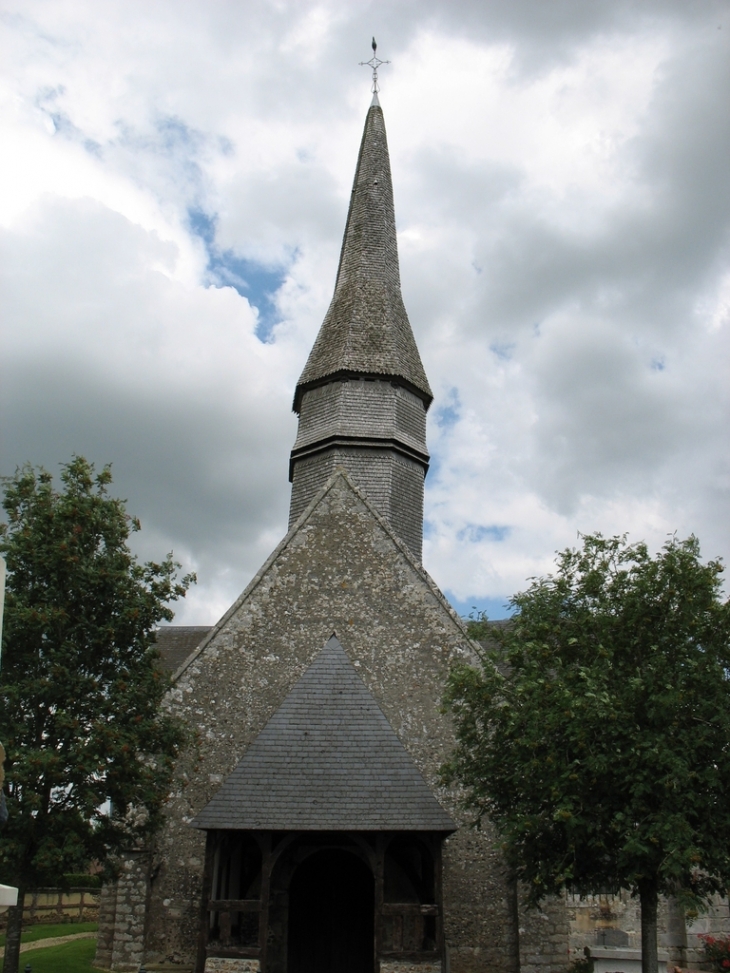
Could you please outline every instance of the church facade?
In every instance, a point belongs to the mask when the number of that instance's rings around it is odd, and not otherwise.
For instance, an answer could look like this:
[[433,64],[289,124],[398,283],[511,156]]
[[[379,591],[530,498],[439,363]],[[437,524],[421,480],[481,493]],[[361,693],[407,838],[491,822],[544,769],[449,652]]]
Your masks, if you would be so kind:
[[563,902],[551,902],[542,913],[521,914],[516,893],[491,833],[472,829],[459,809],[458,795],[440,787],[439,770],[454,746],[453,730],[440,704],[449,669],[455,662],[475,658],[464,627],[421,564],[424,478],[427,472],[426,413],[433,398],[401,297],[391,176],[383,114],[376,95],[366,119],[332,302],[294,394],[299,427],[290,462],[292,493],[289,531],[234,605],[211,630],[197,631],[179,658],[167,704],[191,726],[197,743],[180,759],[164,825],[153,848],[129,853],[117,883],[103,892],[97,964],[107,969],[174,968],[202,973],[461,973],[559,970],[568,963],[569,917]]

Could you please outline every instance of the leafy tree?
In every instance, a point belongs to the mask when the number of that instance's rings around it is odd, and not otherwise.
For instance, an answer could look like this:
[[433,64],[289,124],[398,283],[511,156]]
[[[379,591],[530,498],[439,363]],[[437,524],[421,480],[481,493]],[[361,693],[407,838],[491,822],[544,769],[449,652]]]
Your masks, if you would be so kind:
[[587,892],[623,888],[640,897],[642,918],[642,961],[644,973],[657,972],[657,901],[660,894],[684,896],[698,904],[714,893],[727,894],[730,883],[730,606],[721,599],[722,565],[717,560],[702,564],[697,539],[670,540],[654,558],[643,544],[628,545],[623,537],[583,536],[581,548],[559,554],[556,575],[536,579],[510,602],[516,613],[510,625],[490,628],[491,648],[484,650],[478,667],[461,666],[451,674],[446,699],[454,714],[458,743],[445,777],[464,786],[465,803],[480,819],[487,816],[499,831],[508,857],[533,904],[569,885]]
[[168,603],[184,595],[194,576],[177,577],[178,566],[169,555],[162,563],[139,564],[127,546],[130,533],[140,529],[139,521],[126,515],[124,503],[109,496],[110,467],[96,474],[93,465],[78,456],[62,468],[62,491],[55,491],[50,473],[25,466],[4,482],[4,505],[9,521],[0,527],[0,548],[7,560],[8,574],[0,681],[0,736],[7,750],[6,781],[9,819],[0,839],[0,880],[19,886],[19,906],[10,914],[4,970],[17,973],[24,889],[63,883],[63,874],[82,870],[91,859],[103,864],[111,875],[111,855],[145,838],[158,827],[175,757],[184,740],[183,727],[160,706],[167,684],[159,666],[154,642],[157,623],[174,617]]

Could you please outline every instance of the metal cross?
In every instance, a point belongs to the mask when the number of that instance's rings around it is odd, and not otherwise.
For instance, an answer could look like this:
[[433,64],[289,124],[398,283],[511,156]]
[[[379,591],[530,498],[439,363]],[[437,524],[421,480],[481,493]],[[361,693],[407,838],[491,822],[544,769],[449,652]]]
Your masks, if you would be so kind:
[[368,66],[372,68],[372,86],[371,90],[375,95],[379,91],[378,82],[378,68],[384,64],[390,64],[390,61],[383,61],[376,56],[377,44],[375,39],[373,36],[372,41],[373,58],[366,62],[359,62],[360,66]]

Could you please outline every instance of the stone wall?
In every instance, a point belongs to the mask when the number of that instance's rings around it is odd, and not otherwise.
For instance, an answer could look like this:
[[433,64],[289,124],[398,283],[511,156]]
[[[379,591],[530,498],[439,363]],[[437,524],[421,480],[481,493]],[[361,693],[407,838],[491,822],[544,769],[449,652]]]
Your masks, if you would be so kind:
[[99,915],[99,932],[97,940],[97,949],[94,963],[98,968],[122,971],[137,971],[142,964],[143,957],[149,883],[149,855],[145,852],[128,852],[122,860],[117,882],[106,884],[102,890]]
[[[552,898],[545,901],[540,909],[519,907],[520,973],[546,973],[553,970],[564,970],[569,963],[570,943],[569,939],[570,929],[564,901],[559,898]],[[524,895],[520,892],[520,900],[524,900]]]
[[687,965],[696,966],[703,963],[704,955],[700,935],[704,934],[719,938],[730,938],[730,905],[729,900],[716,897],[707,911],[699,914],[688,916],[687,929]]
[[[613,895],[579,896],[565,895],[566,914],[570,927],[570,947],[571,959],[582,955],[585,947],[589,947],[594,955],[604,950],[637,952],[641,947],[641,911],[639,899],[624,891]],[[658,912],[659,944],[660,954],[672,966],[696,968],[703,963],[702,942],[698,935],[730,936],[730,917],[727,900],[716,898],[706,912],[687,915],[674,899],[660,898]]]

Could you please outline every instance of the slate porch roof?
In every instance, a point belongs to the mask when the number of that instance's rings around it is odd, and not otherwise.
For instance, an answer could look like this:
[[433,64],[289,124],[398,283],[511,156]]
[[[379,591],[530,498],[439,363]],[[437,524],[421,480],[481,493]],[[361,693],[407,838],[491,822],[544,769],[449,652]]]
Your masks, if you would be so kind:
[[293,688],[213,798],[192,822],[194,827],[207,830],[341,830],[455,831],[455,822],[439,804],[334,634]]

